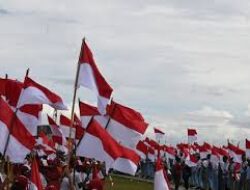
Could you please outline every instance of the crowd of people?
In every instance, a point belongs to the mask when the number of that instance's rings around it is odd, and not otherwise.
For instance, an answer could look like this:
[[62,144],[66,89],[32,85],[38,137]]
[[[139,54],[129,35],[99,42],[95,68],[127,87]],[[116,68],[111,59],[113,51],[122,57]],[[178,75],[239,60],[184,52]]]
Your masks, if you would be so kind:
[[45,155],[41,157],[37,155],[32,154],[28,156],[23,164],[11,164],[6,161],[2,160],[1,164],[0,183],[0,189],[21,190],[36,190],[37,187],[35,187],[31,179],[32,171],[32,163],[35,159],[38,165],[39,176],[41,180],[41,185],[43,189],[48,190],[93,190],[91,189],[102,190],[104,187],[104,179],[106,174],[105,169],[105,165],[102,163],[92,159],[87,159],[82,157],[78,157],[72,156],[69,162],[67,160],[67,155],[60,151],[57,151],[56,154],[52,154],[48,156]]
[[[196,164],[190,165],[186,159],[182,154],[174,158],[176,159],[169,159],[164,162],[166,171],[167,171],[169,180],[173,183],[175,190],[178,190],[180,186],[184,186],[186,190],[190,189],[211,190],[250,190],[250,159],[246,158],[244,153],[241,158],[243,162],[239,163],[235,162],[234,159],[226,156],[223,157],[220,162],[216,163],[211,160],[211,154],[208,154],[206,158],[200,158],[199,154],[195,154],[196,160]],[[140,163],[140,171],[139,173],[140,177],[148,179],[153,179],[154,169],[154,163],[148,159],[145,160]]]

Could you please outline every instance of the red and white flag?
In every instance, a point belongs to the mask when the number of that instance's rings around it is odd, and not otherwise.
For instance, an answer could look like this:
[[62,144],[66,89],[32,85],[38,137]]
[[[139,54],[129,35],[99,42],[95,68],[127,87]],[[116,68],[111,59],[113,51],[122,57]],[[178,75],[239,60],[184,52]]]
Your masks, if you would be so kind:
[[[37,136],[37,127],[40,123],[40,114],[43,108],[42,105],[35,105],[27,104],[23,106],[16,113],[18,117],[33,136]],[[23,83],[16,80],[8,79],[4,79],[4,85],[2,85],[2,88],[4,88],[3,92],[3,96],[4,94],[6,100],[13,110],[15,110],[17,106],[17,103],[23,87]]]
[[42,154],[47,155],[51,154],[56,153],[55,146],[55,142],[54,144],[53,140],[49,139],[45,133],[44,132],[40,132],[38,136],[38,139],[36,141],[36,148],[38,149],[38,153],[44,155]]
[[[36,142],[34,138],[25,127],[22,122],[18,119],[13,111],[7,103],[0,97],[0,138],[2,143],[0,145],[0,151],[3,155],[6,147],[6,151],[5,156],[9,156],[11,162],[17,163],[18,162],[23,162],[27,154],[29,154],[34,147]],[[9,137],[9,141],[7,144],[8,135]]]
[[[82,125],[82,123],[79,118],[78,118],[76,114],[74,114],[74,121],[71,131],[72,129],[71,134],[72,132],[71,137],[71,138],[75,138],[79,140],[84,134],[84,129]],[[67,117],[61,114],[60,117],[60,127],[65,137],[69,138],[70,136],[71,120]]]
[[148,152],[148,147],[144,142],[140,140],[137,145],[136,147],[136,151],[139,156],[140,154],[140,156],[142,159],[146,159]]
[[122,172],[133,175],[135,174],[137,166],[141,158],[133,151],[120,145],[103,127],[101,127],[99,123],[93,119],[92,119],[87,128],[86,129],[84,136],[79,143],[79,145],[76,150],[76,156],[83,156],[89,158],[94,158],[97,160],[106,162],[107,171],[110,167]]
[[32,160],[31,169],[31,177],[30,182],[31,180],[31,185],[30,189],[35,190],[43,190],[43,188],[40,174],[39,169],[38,163],[37,163],[36,159],[34,159]]
[[250,158],[250,142],[247,138],[246,140],[246,157],[249,158]]
[[[96,111],[93,107],[80,102],[80,110],[81,120],[83,124],[84,127],[86,127],[90,119],[93,116],[101,125],[104,128],[110,133],[112,137],[113,137],[121,144],[130,148],[135,149],[136,146],[139,141],[146,130],[148,126],[148,125],[144,120],[141,114],[138,112],[132,109],[117,103],[111,102],[113,103],[109,106],[108,111],[106,116],[102,116],[98,115]],[[85,110],[90,110],[87,114]],[[89,113],[94,113],[91,117],[90,115]]]
[[164,137],[165,133],[161,130],[157,128],[154,128],[154,132],[155,134],[156,140],[160,142],[160,140]]
[[158,159],[156,163],[156,169],[154,177],[154,190],[170,190],[170,188],[168,182],[168,181],[165,170],[164,169],[161,159]]
[[228,150],[230,157],[232,157],[234,161],[234,162],[239,163],[243,162],[242,161],[242,155],[245,154],[245,151],[234,145],[230,143],[228,143]]
[[66,145],[66,140],[60,128],[52,118],[48,115],[47,116],[49,125],[50,125],[51,130],[52,134],[52,138],[54,142],[59,144],[62,145]]
[[195,155],[189,155],[186,160],[185,163],[187,165],[190,167],[196,167],[198,162],[198,161]]
[[188,143],[191,144],[192,144],[197,141],[197,133],[195,129],[189,129],[187,130],[188,134]]
[[110,100],[113,89],[111,87],[106,81],[99,70],[96,64],[91,51],[88,46],[84,40],[82,44],[79,60],[80,67],[79,68],[78,87],[83,86],[90,89],[91,90],[97,95],[98,105],[98,109],[102,115],[106,113],[106,107]]
[[19,98],[17,106],[19,108],[24,105],[27,104],[47,104],[56,109],[61,110],[67,110],[67,108],[63,102],[62,98],[56,94],[45,87],[37,83],[28,77],[25,77],[25,79],[22,91]]
[[[76,129],[74,124],[72,127],[72,130],[71,127],[71,120],[67,117],[62,114],[60,116],[60,128],[64,136],[67,138],[72,137],[70,138],[75,138],[76,133]],[[71,129],[71,133],[70,135],[70,131]]]

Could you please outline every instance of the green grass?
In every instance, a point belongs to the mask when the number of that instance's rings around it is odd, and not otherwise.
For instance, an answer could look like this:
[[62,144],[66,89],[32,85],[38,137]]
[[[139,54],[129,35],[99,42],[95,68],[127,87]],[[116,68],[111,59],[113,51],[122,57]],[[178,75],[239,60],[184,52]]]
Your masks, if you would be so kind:
[[107,179],[105,183],[105,189],[103,190],[153,190],[153,184],[151,183],[146,182],[138,181],[135,179],[128,179],[120,177],[114,177],[113,175],[113,180],[114,184],[112,188],[110,182],[108,178]]

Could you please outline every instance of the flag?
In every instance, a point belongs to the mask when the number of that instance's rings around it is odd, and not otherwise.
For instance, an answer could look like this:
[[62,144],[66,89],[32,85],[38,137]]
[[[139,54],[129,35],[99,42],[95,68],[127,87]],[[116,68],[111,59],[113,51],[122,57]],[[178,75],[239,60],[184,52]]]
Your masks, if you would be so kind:
[[39,168],[37,161],[35,158],[33,158],[31,166],[31,177],[30,182],[31,180],[31,185],[34,186],[30,189],[37,190],[43,190],[42,182],[41,179],[40,175]]
[[249,158],[250,158],[250,142],[247,138],[246,140],[246,157]]
[[197,141],[197,133],[195,129],[188,129],[188,143],[191,144],[192,144]]
[[[144,120],[144,119],[140,113],[132,109],[112,101],[112,102],[108,109],[107,114],[106,116],[101,116],[96,114],[99,114],[93,110],[95,110],[93,107],[91,108],[85,104],[80,102],[79,104],[80,108],[81,121],[83,122],[83,126],[87,126],[87,122],[91,119],[90,114],[87,115],[86,111],[88,108],[89,112],[87,113],[93,113],[94,118],[100,123],[102,127],[106,129],[111,135],[113,137],[121,144],[127,147],[134,149],[141,138],[142,136],[145,132],[148,126],[148,125]],[[129,141],[127,140],[130,139]]]
[[47,155],[51,154],[56,153],[55,146],[55,142],[54,144],[53,140],[49,139],[45,133],[44,132],[40,132],[38,136],[38,139],[36,141],[36,147],[39,151],[40,149],[40,153]]
[[[16,112],[17,116],[24,125],[26,128],[33,136],[37,136],[37,126],[40,124],[41,120],[41,114],[43,107],[42,105],[34,105],[28,104],[23,106]],[[11,108],[15,109],[14,107]]]
[[146,159],[148,151],[148,149],[147,145],[145,145],[143,141],[140,140],[137,145],[136,147],[136,151],[138,155],[141,155],[139,156],[143,159]]
[[162,163],[161,159],[158,159],[156,163],[156,167],[155,167],[156,169],[154,177],[154,190],[170,190],[167,177],[163,166]]
[[27,104],[47,104],[56,109],[61,110],[67,110],[67,108],[64,104],[62,98],[56,94],[45,87],[37,83],[28,77],[25,77],[24,85],[18,101],[17,107],[19,108],[24,105]]
[[93,119],[92,119],[87,128],[86,129],[84,136],[79,143],[79,145],[76,150],[76,156],[83,156],[89,158],[94,158],[97,160],[103,162],[104,160],[106,164],[107,172],[109,168],[113,168],[121,172],[133,175],[135,174],[137,166],[141,158],[133,151],[120,145],[103,127],[101,127],[99,123]]
[[[27,104],[22,106],[18,111],[17,109],[17,115],[24,125],[33,136],[37,136],[37,126],[39,125],[40,121],[40,114],[43,108],[42,105],[35,105]],[[17,106],[17,103],[23,87],[23,83],[19,81],[10,79],[4,79],[5,83],[5,85],[3,85],[4,91],[4,95],[6,100],[13,110],[15,110]]]
[[[0,151],[3,155],[6,147],[6,151],[5,156],[9,156],[10,160],[11,161],[15,163],[19,162],[23,162],[27,154],[29,154],[32,149],[34,148],[35,144],[35,140],[34,138],[25,127],[21,121],[17,118],[15,114],[7,103],[0,97],[0,138],[2,143],[0,145]],[[8,138],[9,135],[9,140]]]
[[106,107],[110,100],[111,95],[113,90],[111,87],[106,81],[98,69],[94,59],[91,51],[88,46],[84,40],[82,44],[81,51],[79,59],[79,65],[80,63],[79,69],[79,73],[78,82],[77,86],[83,86],[90,89],[91,90],[97,95],[98,105],[98,110],[99,110],[101,114],[105,114],[106,110]]
[[54,142],[60,144],[60,145],[64,145],[66,144],[66,140],[60,128],[52,118],[48,115],[47,115],[49,126],[50,124],[50,128],[52,133],[52,138]]
[[76,139],[78,139],[78,140],[82,138],[84,134],[84,130],[85,131],[82,125],[81,121],[75,113],[74,116],[74,125],[76,129]]
[[198,161],[195,155],[189,155],[186,160],[185,163],[187,165],[190,167],[196,167],[198,162]]
[[[71,138],[75,138],[79,140],[84,134],[84,129],[80,120],[77,116],[78,115],[74,114],[74,122],[71,130],[72,130]],[[71,120],[67,117],[62,114],[60,116],[60,127],[64,136],[69,138],[70,136]]]
[[160,142],[160,140],[164,137],[165,133],[159,129],[155,128],[154,129],[155,136],[157,141]]
[[245,155],[245,151],[234,145],[230,143],[228,143],[228,148],[230,157],[232,157],[234,162],[239,163],[243,162],[242,161],[242,158],[241,158],[244,153]]
[[[72,137],[70,138],[75,138],[76,133],[76,129],[74,125],[72,126],[72,130],[71,127],[71,120],[67,117],[62,114],[60,116],[60,128],[64,136],[67,138]],[[71,134],[70,135],[70,130],[71,130]]]
[[5,95],[5,89],[6,83],[6,79],[2,78],[0,78],[0,95],[6,96]]

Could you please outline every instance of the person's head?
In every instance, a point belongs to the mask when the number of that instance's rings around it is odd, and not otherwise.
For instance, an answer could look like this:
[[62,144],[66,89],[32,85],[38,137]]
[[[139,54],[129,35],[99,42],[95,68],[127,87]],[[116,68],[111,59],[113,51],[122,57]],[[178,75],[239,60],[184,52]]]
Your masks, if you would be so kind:
[[223,162],[226,163],[228,159],[228,157],[227,156],[223,156]]
[[211,158],[211,154],[208,154],[207,156],[207,160],[210,160]]
[[23,175],[19,175],[15,180],[11,188],[11,190],[26,190],[28,186],[28,179],[27,177]]
[[175,160],[177,163],[180,163],[181,159],[177,156],[176,155]]

